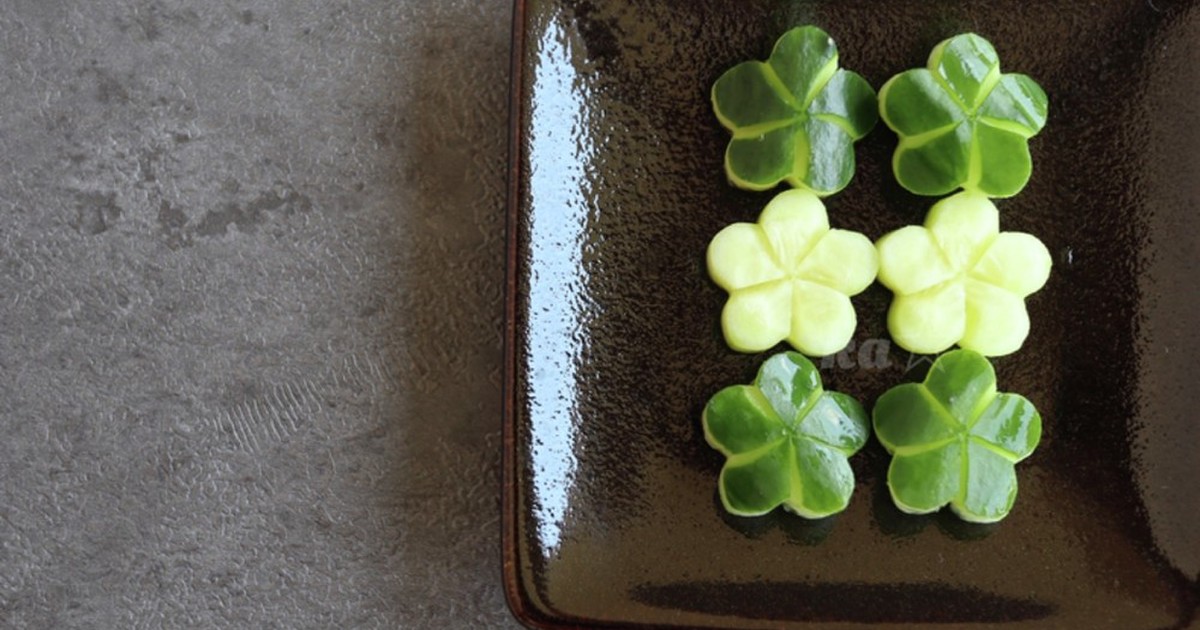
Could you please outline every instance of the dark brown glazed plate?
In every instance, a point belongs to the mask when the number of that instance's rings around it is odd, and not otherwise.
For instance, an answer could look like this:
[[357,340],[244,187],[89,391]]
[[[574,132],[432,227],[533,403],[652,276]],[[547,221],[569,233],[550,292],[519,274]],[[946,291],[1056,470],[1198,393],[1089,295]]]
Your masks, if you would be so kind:
[[[504,581],[513,612],[529,626],[741,628],[980,623],[1019,628],[1171,628],[1195,624],[1200,564],[1200,416],[1194,399],[1200,379],[1200,255],[1200,3],[1192,1],[829,1],[523,0],[515,6],[507,316],[504,502]],[[704,443],[699,418],[706,399],[725,385],[749,382],[765,356],[728,351],[718,329],[724,294],[705,276],[704,253],[709,239],[728,222],[753,220],[772,195],[732,189],[721,171],[726,135],[711,113],[707,91],[721,71],[744,59],[765,58],[774,40],[792,25],[820,25],[838,41],[843,66],[861,73],[876,87],[902,69],[922,65],[933,44],[958,32],[975,31],[995,43],[1004,69],[1034,76],[1051,97],[1050,123],[1032,143],[1034,175],[1022,194],[1000,202],[1003,229],[1036,233],[1049,247],[1056,263],[1049,285],[1028,300],[1033,330],[1021,352],[995,360],[1001,389],[1025,394],[1043,411],[1045,433],[1038,452],[1019,466],[1020,493],[1012,515],[994,526],[968,525],[945,513],[921,517],[901,514],[892,505],[884,482],[888,456],[874,439],[851,462],[859,482],[846,512],[813,522],[781,512],[751,519],[728,516],[717,499],[716,480],[723,458]],[[857,146],[858,172],[848,189],[826,200],[832,224],[874,237],[921,219],[933,200],[901,191],[889,172],[895,137],[882,125]],[[885,323],[889,292],[876,285],[853,300],[861,322],[848,352],[819,361],[827,387],[854,395],[869,407],[888,387],[917,377],[926,363],[889,343]]]

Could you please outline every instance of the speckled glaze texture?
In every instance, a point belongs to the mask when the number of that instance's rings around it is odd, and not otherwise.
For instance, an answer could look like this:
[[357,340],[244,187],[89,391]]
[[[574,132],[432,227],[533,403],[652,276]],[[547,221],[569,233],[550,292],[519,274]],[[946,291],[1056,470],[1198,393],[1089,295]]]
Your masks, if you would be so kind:
[[[524,0],[515,9],[505,447],[505,581],[511,607],[533,626],[805,627],[987,622],[1017,628],[1168,628],[1195,623],[1200,548],[1193,520],[1200,512],[1200,429],[1192,403],[1200,352],[1200,300],[1195,289],[1200,229],[1200,9],[1195,1],[1038,2],[1007,0],[948,2],[724,2]],[[722,342],[718,318],[724,295],[704,274],[704,247],[723,225],[755,218],[771,194],[740,192],[725,182],[721,162],[727,135],[711,114],[707,91],[720,72],[743,60],[764,57],[781,32],[806,22],[819,25],[838,41],[842,63],[878,86],[898,71],[922,65],[937,41],[971,30],[995,43],[1006,71],[1033,75],[1051,97],[1049,125],[1032,143],[1033,176],[1021,195],[999,202],[1003,230],[1034,232],[1049,246],[1056,266],[1047,286],[1028,300],[1033,329],[1021,352],[995,361],[1000,387],[1029,397],[1044,414],[1043,444],[1019,469],[1020,495],[1009,518],[990,526],[964,524],[950,514],[916,517],[897,512],[884,485],[888,457],[876,440],[851,460],[859,484],[845,513],[811,522],[780,512],[752,520],[727,516],[715,493],[721,457],[702,440],[699,414],[706,400],[723,386],[750,381],[764,356],[733,353]],[[875,237],[921,219],[934,200],[903,192],[889,171],[895,137],[881,126],[858,145],[858,171],[849,188],[827,200],[831,224]],[[929,364],[888,343],[885,322],[889,293],[877,285],[853,299],[861,322],[849,351],[819,362],[826,386],[871,403],[892,384],[919,379]]]

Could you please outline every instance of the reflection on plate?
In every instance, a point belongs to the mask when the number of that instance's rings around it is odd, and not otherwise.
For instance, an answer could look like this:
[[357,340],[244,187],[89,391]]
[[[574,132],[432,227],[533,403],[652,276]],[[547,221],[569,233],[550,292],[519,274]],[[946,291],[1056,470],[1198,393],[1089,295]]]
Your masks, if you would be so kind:
[[[1200,427],[1190,403],[1200,361],[1197,240],[1200,233],[1200,6],[1185,1],[1043,2],[868,2],[726,2],[524,0],[515,10],[504,539],[506,589],[517,616],[534,625],[773,627],[840,622],[868,624],[1007,622],[1017,627],[1156,628],[1185,625],[1195,617],[1200,546],[1191,518],[1200,514]],[[707,88],[724,69],[747,58],[764,58],[780,32],[805,22],[820,25],[838,41],[843,64],[878,86],[893,73],[922,64],[931,46],[956,32],[977,31],[997,46],[1005,69],[1035,76],[1051,97],[1050,123],[1032,143],[1034,176],[1020,196],[999,202],[1004,229],[1035,232],[1055,255],[1055,270],[1047,286],[1028,300],[1033,329],[1022,351],[995,361],[1001,388],[1029,396],[1044,414],[1045,432],[1040,449],[1019,467],[1020,495],[1013,513],[998,525],[969,525],[948,514],[910,517],[893,508],[885,486],[886,453],[874,439],[852,461],[859,484],[846,512],[814,523],[780,512],[752,520],[725,515],[715,494],[722,457],[704,443],[698,418],[708,396],[727,384],[749,382],[764,355],[733,354],[721,340],[718,315],[725,296],[704,274],[704,251],[710,237],[728,222],[753,220],[772,194],[737,191],[725,182],[720,160],[727,137],[710,112]],[[818,361],[827,387],[856,396],[868,406],[890,385],[918,378],[927,361],[889,344],[884,321],[890,294],[877,285],[854,299],[861,323],[847,351]],[[919,223],[933,200],[910,195],[896,185],[889,170],[895,139],[882,125],[858,145],[858,172],[847,190],[826,200],[832,224],[877,237],[904,224]]]

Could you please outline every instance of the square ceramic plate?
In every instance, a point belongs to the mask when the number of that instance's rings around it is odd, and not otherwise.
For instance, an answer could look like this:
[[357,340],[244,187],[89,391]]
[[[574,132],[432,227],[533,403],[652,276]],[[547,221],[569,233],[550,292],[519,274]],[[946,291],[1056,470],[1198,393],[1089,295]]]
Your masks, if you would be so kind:
[[[524,0],[515,7],[508,297],[504,515],[505,584],[516,616],[533,626],[779,627],[987,623],[1019,628],[1166,628],[1195,622],[1200,549],[1195,520],[1200,514],[1200,422],[1193,403],[1200,363],[1197,241],[1200,228],[1200,8],[1195,1],[829,1]],[[894,73],[923,64],[934,43],[959,32],[976,31],[996,44],[1004,69],[1035,76],[1051,98],[1049,125],[1031,144],[1035,170],[1025,191],[1000,203],[1003,229],[1038,234],[1054,255],[1055,269],[1047,286],[1028,300],[1033,330],[1021,352],[996,360],[1000,388],[1029,396],[1043,413],[1045,432],[1039,451],[1019,466],[1020,493],[1011,516],[995,526],[966,525],[949,514],[909,517],[893,508],[884,483],[888,456],[874,439],[851,460],[858,482],[847,511],[814,523],[780,511],[754,520],[727,516],[717,500],[716,480],[723,458],[704,443],[699,418],[705,400],[725,385],[749,382],[765,355],[734,354],[722,342],[718,318],[725,295],[706,278],[703,253],[710,238],[728,222],[753,220],[772,194],[735,191],[722,174],[726,134],[711,113],[707,91],[722,71],[743,60],[766,57],[775,39],[790,27],[811,23],[823,27],[839,44],[842,66],[862,73],[876,88]],[[857,147],[859,170],[847,190],[826,200],[832,224],[874,237],[921,220],[932,201],[899,190],[889,171],[895,138],[882,124]],[[922,362],[886,341],[887,290],[876,286],[854,299],[860,323],[850,350],[820,363],[827,387],[854,395],[869,407],[886,388],[915,378]]]

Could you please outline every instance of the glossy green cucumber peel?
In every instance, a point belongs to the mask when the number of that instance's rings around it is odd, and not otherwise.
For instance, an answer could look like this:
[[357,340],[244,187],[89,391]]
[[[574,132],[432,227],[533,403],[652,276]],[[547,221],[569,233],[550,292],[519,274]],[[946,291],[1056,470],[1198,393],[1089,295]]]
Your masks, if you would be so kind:
[[900,184],[913,193],[934,196],[944,195],[960,188],[993,197],[1010,197],[1024,188],[1033,168],[1027,141],[1039,132],[1046,122],[1048,103],[1046,93],[1026,74],[1001,74],[999,59],[993,46],[983,38],[969,32],[946,40],[934,47],[926,68],[908,70],[889,79],[879,91],[880,117],[901,138],[893,159],[894,174]]
[[791,29],[778,39],[767,62],[747,61],[727,70],[713,85],[711,95],[714,112],[721,123],[734,135],[725,153],[725,171],[731,184],[747,190],[768,190],[783,181],[822,196],[839,191],[849,183],[855,168],[853,143],[872,129],[878,120],[876,93],[859,74],[838,68],[838,52],[834,41],[822,30],[812,25]]
[[744,517],[766,514],[779,506],[806,518],[821,518],[845,510],[856,482],[847,458],[863,448],[871,428],[867,414],[856,400],[841,393],[824,391],[818,369],[805,357],[792,351],[774,355],[763,363],[753,384],[727,387],[712,397],[704,409],[702,420],[706,441],[727,458],[718,480],[720,498],[727,512]]
[[730,294],[720,319],[727,344],[739,352],[761,352],[786,339],[794,348],[814,357],[836,353],[849,343],[858,321],[849,297],[865,290],[875,279],[877,268],[876,250],[870,240],[857,232],[831,229],[823,202],[809,191],[794,189],[779,193],[764,209],[756,223],[734,223],[719,231],[707,249],[707,268],[714,282]]
[[960,193],[937,202],[926,216],[925,226],[907,226],[883,236],[876,244],[879,257],[879,281],[895,293],[888,315],[888,331],[899,346],[918,354],[935,354],[956,345],[990,356],[1007,355],[1019,349],[1029,333],[1030,321],[1023,299],[1044,286],[1053,264],[1048,250],[1036,237],[1025,233],[999,231],[999,214],[993,202],[979,193]]
[[931,513],[948,504],[953,512],[966,521],[985,523],[998,521],[1008,515],[1016,498],[1018,484],[1014,465],[1029,456],[1040,442],[1042,428],[1040,415],[1028,400],[1017,394],[997,393],[994,369],[984,356],[968,350],[954,350],[936,359],[923,383],[907,383],[888,390],[877,401],[872,414],[875,434],[893,458],[888,469],[888,486],[895,505],[904,512],[916,514]]

